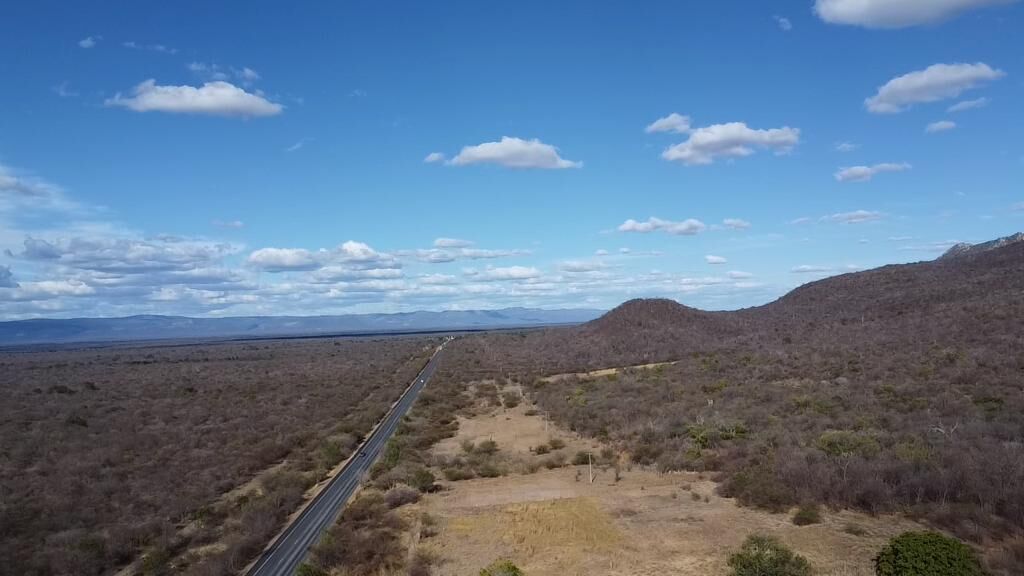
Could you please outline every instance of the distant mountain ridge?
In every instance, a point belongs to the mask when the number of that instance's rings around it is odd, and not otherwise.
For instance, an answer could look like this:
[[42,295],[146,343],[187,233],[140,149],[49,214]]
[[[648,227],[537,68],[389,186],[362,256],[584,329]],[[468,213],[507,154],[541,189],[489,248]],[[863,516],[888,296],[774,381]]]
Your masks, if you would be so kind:
[[953,258],[965,255],[972,255],[1006,246],[1015,243],[1024,241],[1024,233],[1019,232],[1015,234],[990,241],[977,244],[972,244],[963,242],[956,244],[947,250],[939,259],[946,259]]
[[576,326],[536,331],[521,337],[497,334],[474,339],[475,353],[507,371],[511,367],[532,374],[555,374],[668,361],[741,348],[787,354],[794,349],[864,350],[866,355],[885,358],[910,351],[926,356],[934,346],[976,348],[979,354],[1004,353],[1016,358],[1024,345],[1021,322],[1024,317],[1024,233],[970,246],[931,261],[888,265],[868,270],[837,275],[801,285],[773,302],[741,310],[711,312],[694,309],[668,299],[631,299],[591,322]]
[[426,311],[386,314],[359,314],[320,316],[265,316],[208,318],[150,315],[108,318],[38,319],[0,322],[0,345],[49,344],[148,340],[291,336],[441,330],[484,329],[578,324],[599,317],[605,311],[593,309],[559,309],[551,310],[514,307],[496,310]]

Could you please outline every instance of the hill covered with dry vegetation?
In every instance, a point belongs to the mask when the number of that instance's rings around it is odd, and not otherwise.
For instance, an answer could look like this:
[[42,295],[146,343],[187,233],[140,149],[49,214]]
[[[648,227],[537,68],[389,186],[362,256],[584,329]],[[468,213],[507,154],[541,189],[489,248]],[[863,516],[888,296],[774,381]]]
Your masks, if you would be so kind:
[[[890,266],[834,277],[805,285],[769,305],[732,312],[702,312],[665,300],[629,301],[598,320],[576,327],[515,334],[486,334],[456,342],[449,355],[472,376],[507,375],[528,383],[535,400],[552,417],[573,430],[612,442],[630,453],[633,461],[666,470],[688,469],[717,472],[723,493],[748,504],[780,510],[809,501],[870,511],[904,511],[977,544],[993,547],[987,559],[993,569],[1017,574],[1024,569],[1024,291],[1024,241],[957,251],[932,262]],[[672,361],[662,366],[628,369],[607,376],[542,379],[543,375]]]

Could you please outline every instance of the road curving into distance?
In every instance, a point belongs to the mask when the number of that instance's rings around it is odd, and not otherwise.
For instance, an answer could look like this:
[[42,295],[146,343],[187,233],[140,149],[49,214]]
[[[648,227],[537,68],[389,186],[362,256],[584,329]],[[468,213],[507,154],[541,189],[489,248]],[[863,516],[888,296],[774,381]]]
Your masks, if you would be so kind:
[[411,407],[436,369],[444,344],[440,344],[428,362],[381,422],[369,435],[346,464],[308,504],[299,515],[279,536],[247,572],[245,576],[293,576],[310,549],[319,539],[326,529],[333,524],[342,508],[358,487],[361,479],[378,457],[399,423]]

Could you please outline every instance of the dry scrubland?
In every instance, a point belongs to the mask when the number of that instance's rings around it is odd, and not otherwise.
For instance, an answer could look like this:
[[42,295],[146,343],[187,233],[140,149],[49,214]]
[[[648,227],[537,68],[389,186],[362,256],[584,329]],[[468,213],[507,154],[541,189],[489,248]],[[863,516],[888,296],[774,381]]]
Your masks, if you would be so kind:
[[425,497],[409,511],[435,517],[437,536],[420,542],[420,547],[437,559],[434,573],[440,576],[473,574],[496,558],[509,558],[531,576],[634,575],[678,574],[699,576],[728,573],[727,559],[751,533],[772,534],[809,560],[817,573],[853,576],[874,574],[871,560],[889,538],[905,530],[922,528],[914,522],[897,516],[872,517],[862,513],[824,511],[822,522],[806,526],[794,526],[790,514],[775,514],[739,505],[734,499],[719,497],[716,484],[706,475],[695,473],[661,473],[622,462],[616,481],[615,464],[599,455],[605,447],[546,424],[527,404],[508,409],[486,410],[468,419],[462,418],[457,437],[439,443],[434,452],[445,456],[459,451],[462,444],[494,438],[502,461],[521,463],[543,461],[534,448],[555,438],[564,441],[565,447],[553,452],[564,454],[568,463],[579,450],[592,452],[596,461],[594,482],[590,484],[587,465],[541,468],[537,472],[445,483],[444,489]]
[[421,339],[398,338],[378,340],[318,340],[214,344],[170,347],[127,347],[0,353],[0,572],[14,576],[103,574],[132,561],[133,571],[145,573],[233,574],[255,556],[301,502],[305,491],[347,455],[423,366],[434,344]]
[[[521,401],[519,386],[501,388],[489,380],[458,386],[448,381],[444,390],[451,403],[434,399],[417,409],[368,483],[317,547],[300,573],[306,576],[366,574],[459,576],[477,573],[497,559],[509,559],[531,576],[692,574],[704,576],[729,574],[728,560],[751,534],[770,534],[808,559],[816,574],[867,576],[874,573],[872,559],[892,536],[922,527],[899,515],[870,516],[861,512],[822,510],[805,525],[797,526],[795,510],[776,513],[740,505],[735,499],[720,497],[718,484],[700,472],[665,473],[630,463],[626,456],[596,441],[567,432],[546,421],[530,403]],[[445,417],[440,407],[456,410],[458,417]]]
[[[820,574],[869,574],[871,559],[890,536],[923,523],[969,541],[994,575],[1024,574],[1024,241],[995,250],[927,263],[888,267],[811,283],[766,306],[729,313],[699,312],[670,301],[633,301],[582,327],[462,337],[447,347],[440,368],[372,470],[366,486],[312,552],[302,576],[365,574],[467,574],[504,555],[513,557],[532,574],[601,574],[724,573],[726,559],[750,532],[768,532],[808,558]],[[327,342],[0,355],[4,444],[0,459],[0,553],[13,560],[0,566],[1,574],[94,574],[142,555],[134,567],[148,575],[174,569],[194,574],[226,574],[244,565],[275,532],[312,482],[346,455],[428,357],[422,341],[394,340],[375,343]],[[592,485],[581,463],[594,459],[600,475]]]
[[[919,264],[886,267],[811,283],[764,307],[725,313],[700,312],[669,301],[633,301],[581,327],[512,334],[489,334],[458,340],[448,349],[446,361],[460,367],[466,379],[498,378],[511,373],[545,413],[565,428],[607,443],[628,454],[632,462],[665,471],[703,471],[722,483],[719,492],[749,506],[777,511],[808,502],[878,514],[904,513],[964,539],[982,551],[989,570],[1003,574],[1024,574],[1024,318],[1024,242],[987,252]],[[546,376],[660,362],[673,364],[626,370],[600,376]]]

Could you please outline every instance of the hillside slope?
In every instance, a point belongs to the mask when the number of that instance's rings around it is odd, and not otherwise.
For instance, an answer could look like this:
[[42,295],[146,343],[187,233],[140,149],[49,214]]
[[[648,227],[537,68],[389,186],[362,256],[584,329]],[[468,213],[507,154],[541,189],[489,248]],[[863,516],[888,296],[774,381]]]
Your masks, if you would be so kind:
[[1024,241],[1014,241],[925,262],[889,266],[827,278],[801,286],[776,301],[757,307],[731,312],[705,312],[665,299],[630,300],[589,323],[522,334],[481,335],[460,344],[474,353],[473,363],[482,372],[490,368],[534,374],[574,372],[671,360],[706,351],[744,347],[783,352],[795,345],[831,347],[888,355],[951,345],[968,347],[997,354],[1011,354],[1022,348],[1024,309]]
[[[479,335],[455,342],[451,354],[467,378],[510,376],[528,383],[535,400],[548,416],[578,432],[616,443],[638,464],[669,470],[715,471],[723,493],[751,505],[782,511],[804,501],[872,511],[903,511],[984,547],[987,565],[995,574],[1024,574],[1024,242],[994,242],[980,249],[960,250],[936,261],[893,266],[837,276],[808,284],[765,306],[732,312],[707,313],[664,300],[630,301],[586,325],[528,333]],[[567,378],[546,382],[537,376],[665,360],[677,362],[657,369],[630,369],[602,378]]]

